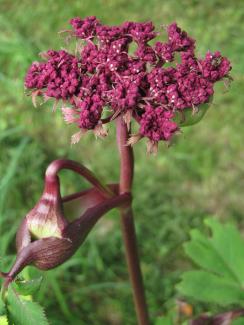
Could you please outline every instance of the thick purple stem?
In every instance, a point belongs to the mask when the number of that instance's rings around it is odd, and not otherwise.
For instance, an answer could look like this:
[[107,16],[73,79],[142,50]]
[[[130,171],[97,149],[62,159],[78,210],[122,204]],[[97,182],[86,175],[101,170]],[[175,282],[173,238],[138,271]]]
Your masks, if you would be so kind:
[[[138,253],[137,248],[135,226],[134,224],[133,213],[131,202],[125,204],[120,208],[121,216],[121,223],[126,257],[130,279],[133,289],[133,294],[134,300],[138,323],[138,325],[149,325],[149,318],[145,295],[143,282]],[[121,164],[120,169],[120,194],[126,193],[130,193],[131,191],[133,179],[134,163],[133,152],[132,147],[127,145],[129,134],[127,127],[122,118],[123,117],[117,117],[117,143],[119,151]]]

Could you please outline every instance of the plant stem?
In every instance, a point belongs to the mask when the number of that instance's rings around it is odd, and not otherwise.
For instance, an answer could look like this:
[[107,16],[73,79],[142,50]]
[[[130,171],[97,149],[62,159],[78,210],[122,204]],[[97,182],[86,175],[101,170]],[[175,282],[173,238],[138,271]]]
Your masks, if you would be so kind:
[[101,192],[105,194],[106,196],[110,197],[114,195],[114,193],[104,184],[87,168],[83,165],[75,161],[66,159],[60,159],[52,161],[52,162],[48,167],[46,171],[46,177],[51,179],[57,177],[58,172],[63,169],[73,170],[75,172],[81,175],[82,176]]
[[[143,282],[138,253],[137,249],[136,236],[133,214],[132,206],[131,202],[120,208],[121,216],[121,224],[124,243],[125,247],[125,251],[129,274],[133,290],[133,294],[138,323],[138,325],[149,325],[149,318],[145,295]],[[129,134],[127,127],[122,118],[123,117],[117,117],[117,143],[120,156],[120,194],[131,192],[133,180],[134,165],[133,150],[131,146],[126,146]]]

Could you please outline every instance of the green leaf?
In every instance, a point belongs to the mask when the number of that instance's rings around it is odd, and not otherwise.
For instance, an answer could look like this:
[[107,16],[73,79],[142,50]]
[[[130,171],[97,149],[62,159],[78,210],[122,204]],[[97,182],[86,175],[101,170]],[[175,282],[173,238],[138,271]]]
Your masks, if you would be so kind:
[[192,230],[190,234],[192,240],[184,245],[185,252],[196,264],[205,269],[212,272],[225,276],[231,280],[236,281],[236,277],[226,264],[224,260],[217,250],[216,251],[212,243],[197,230]]
[[232,304],[244,304],[244,241],[238,231],[233,225],[229,224],[222,225],[217,221],[213,219],[208,219],[204,221],[211,230],[212,236],[205,236],[197,230],[191,231],[191,241],[184,245],[185,252],[195,263],[204,270],[185,272],[182,277],[182,282],[178,285],[178,289],[183,295],[192,297],[199,301],[215,303],[224,306]]
[[215,303],[224,306],[235,303],[244,303],[244,291],[240,287],[235,285],[235,283],[223,278],[205,271],[190,271],[184,273],[182,277],[182,282],[176,288],[184,295],[197,299],[197,300],[209,303]]
[[5,313],[5,305],[2,299],[1,294],[0,297],[0,315],[4,315]]
[[43,279],[43,277],[40,277],[35,279],[29,280],[16,280],[13,286],[14,286],[15,290],[21,295],[25,295],[24,296],[35,294],[34,293],[39,290]]
[[208,219],[204,222],[211,228],[213,234],[211,239],[210,237],[210,242],[212,246],[219,254],[222,258],[225,263],[227,268],[231,271],[233,276],[235,277],[237,282],[244,288],[244,241],[239,232],[234,225],[230,224],[221,225],[217,220],[212,219]]
[[230,324],[232,325],[243,325],[244,323],[244,318],[242,317],[243,318],[239,318],[235,320]]
[[173,323],[170,317],[161,317],[157,318],[155,325],[173,325]]
[[0,295],[0,325],[8,325],[8,323],[6,315],[6,308],[4,303],[2,299],[2,295]]
[[213,97],[211,95],[209,102],[204,104],[198,105],[195,112],[194,113],[193,108],[189,107],[190,108],[185,108],[182,112],[176,111],[173,119],[180,127],[184,127],[193,125],[198,123],[204,116],[211,105]]
[[4,303],[0,294],[0,316],[1,316],[5,314],[6,314],[5,304]]
[[24,300],[16,293],[12,287],[11,285],[8,290],[7,301],[8,318],[9,322],[10,325],[31,325],[35,324],[42,325],[48,325],[48,321],[41,306],[34,302]]

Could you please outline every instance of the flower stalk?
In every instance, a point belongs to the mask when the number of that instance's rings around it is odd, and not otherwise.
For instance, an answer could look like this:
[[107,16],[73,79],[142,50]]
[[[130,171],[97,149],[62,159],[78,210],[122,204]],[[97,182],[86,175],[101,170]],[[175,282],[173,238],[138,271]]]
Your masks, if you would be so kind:
[[[149,325],[149,318],[142,275],[137,247],[136,236],[132,206],[132,202],[129,202],[120,207],[122,235],[125,247],[125,252],[129,274],[133,290],[133,295],[137,317],[139,325]],[[134,167],[133,147],[126,145],[129,138],[129,132],[123,119],[121,116],[117,118],[117,142],[120,158],[120,185],[119,187],[120,195],[131,192],[132,188]]]
[[77,173],[81,175],[83,177],[102,193],[107,197],[111,197],[114,193],[104,184],[87,168],[83,165],[75,161],[66,159],[60,159],[52,162],[49,166],[46,171],[46,178],[51,177],[49,178],[55,177],[60,170],[65,169],[72,170]]

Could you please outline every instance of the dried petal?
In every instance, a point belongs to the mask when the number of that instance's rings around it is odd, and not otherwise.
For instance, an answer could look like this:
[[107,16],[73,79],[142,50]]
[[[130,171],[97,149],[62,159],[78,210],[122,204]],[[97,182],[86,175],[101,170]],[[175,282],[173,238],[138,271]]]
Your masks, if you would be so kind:
[[158,152],[158,142],[150,140],[148,140],[147,145],[147,153],[150,154],[156,155]]
[[82,129],[76,133],[72,135],[71,139],[71,143],[72,145],[78,143],[83,135],[86,133],[86,130]]
[[108,134],[108,133],[105,127],[102,123],[99,123],[99,125],[98,123],[94,129],[94,133],[96,137],[98,137],[102,138],[107,136]]
[[127,145],[131,145],[132,146],[138,142],[142,137],[142,134],[141,136],[138,132],[138,134],[134,134],[130,135],[130,136],[127,142]]

